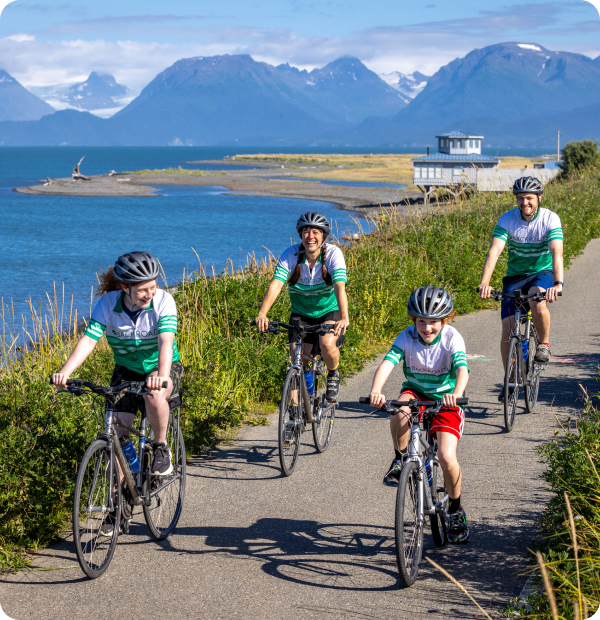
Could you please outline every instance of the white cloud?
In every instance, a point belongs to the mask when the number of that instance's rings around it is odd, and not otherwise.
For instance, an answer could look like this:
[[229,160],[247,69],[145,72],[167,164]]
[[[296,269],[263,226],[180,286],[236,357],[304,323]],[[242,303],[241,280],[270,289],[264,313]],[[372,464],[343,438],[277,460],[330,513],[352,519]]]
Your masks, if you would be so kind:
[[19,34],[12,35],[8,37],[6,37],[10,40],[17,42],[22,42],[33,41],[35,40],[35,36],[23,33],[19,33]]

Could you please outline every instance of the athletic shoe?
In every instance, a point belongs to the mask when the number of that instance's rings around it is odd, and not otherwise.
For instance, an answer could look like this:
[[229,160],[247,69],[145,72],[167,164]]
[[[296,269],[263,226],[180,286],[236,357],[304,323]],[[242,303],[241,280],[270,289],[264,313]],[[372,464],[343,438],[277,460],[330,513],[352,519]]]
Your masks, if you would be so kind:
[[340,375],[337,369],[332,372],[333,373],[328,373],[327,380],[326,400],[330,401],[335,401],[339,395],[340,381]]
[[383,484],[387,486],[397,486],[399,481],[400,476],[402,467],[402,461],[398,459],[394,459],[392,462],[390,467],[383,479]]
[[469,542],[470,536],[467,521],[466,514],[462,506],[456,513],[448,514],[449,529],[448,532],[448,541],[453,544],[465,544]]
[[548,344],[538,343],[534,359],[535,362],[544,363],[548,363],[550,359],[551,354]]
[[[105,520],[98,532],[100,536],[108,537],[112,537],[116,520],[114,510],[106,514]],[[121,524],[119,524],[119,535],[122,531]]]
[[173,467],[171,463],[171,455],[166,443],[153,443],[153,454],[154,454],[151,467],[151,474],[158,476],[165,476],[169,474],[173,471]]

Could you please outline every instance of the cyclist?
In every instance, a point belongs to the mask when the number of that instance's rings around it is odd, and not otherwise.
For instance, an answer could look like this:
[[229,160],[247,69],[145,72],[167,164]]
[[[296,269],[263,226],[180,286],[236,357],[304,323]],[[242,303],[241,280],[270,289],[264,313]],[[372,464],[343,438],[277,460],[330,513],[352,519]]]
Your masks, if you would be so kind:
[[[490,281],[498,259],[508,242],[508,260],[507,273],[503,280],[503,292],[509,294],[519,289],[525,294],[546,291],[546,300],[540,302],[530,301],[532,316],[539,340],[534,360],[541,363],[549,363],[550,355],[549,339],[550,333],[550,314],[546,302],[553,303],[563,288],[564,267],[563,262],[563,235],[560,218],[557,214],[541,206],[544,189],[539,180],[533,177],[521,177],[515,181],[512,192],[517,196],[517,207],[503,214],[496,225],[483,269],[479,290],[481,299],[489,298],[492,290]],[[501,305],[502,332],[501,353],[505,368],[516,307],[513,300],[503,299]],[[503,387],[498,400],[502,402],[505,396]]]
[[[461,471],[456,454],[457,446],[464,429],[464,412],[456,403],[456,398],[461,398],[468,382],[469,374],[464,341],[459,332],[448,324],[456,315],[451,296],[445,289],[431,286],[417,288],[410,296],[407,307],[408,315],[414,324],[400,333],[375,374],[370,395],[371,404],[379,408],[385,404],[386,398],[382,392],[383,386],[397,363],[402,360],[405,379],[398,401],[407,401],[414,399],[425,401],[443,400],[444,409],[435,415],[432,422],[431,433],[436,435],[438,446],[438,455],[449,497],[449,541],[456,544],[469,542],[469,535],[466,514],[461,504]],[[408,448],[410,409],[404,406],[399,413],[391,416],[390,427],[395,453],[392,463],[383,480],[384,485],[397,486],[401,471],[403,456],[407,454]]]
[[[343,335],[349,324],[346,288],[347,280],[346,265],[342,251],[336,246],[326,243],[331,228],[326,216],[316,212],[307,212],[298,219],[296,229],[301,239],[300,244],[291,246],[281,256],[276,267],[273,278],[261,305],[256,321],[259,331],[263,332],[268,329],[267,314],[283,287],[287,282],[291,305],[291,319],[298,316],[307,325],[326,323],[334,325],[334,332],[320,336],[321,355],[328,368],[326,398],[332,402],[339,395],[340,375],[338,369],[340,353],[337,343],[339,337]],[[305,340],[304,353],[308,355],[316,343],[317,334],[309,334]],[[303,369],[307,374],[311,369],[307,367]],[[290,331],[290,343],[292,335]]]
[[[153,454],[151,474],[164,477],[172,472],[171,456],[166,444],[169,410],[168,399],[178,392],[183,376],[183,368],[175,339],[177,328],[177,309],[172,295],[156,286],[160,268],[156,258],[146,252],[130,252],[119,257],[113,266],[100,276],[99,292],[102,296],[95,307],[85,332],[61,370],[52,376],[53,383],[64,387],[73,372],[82,365],[104,333],[113,352],[115,365],[110,384],[115,387],[126,381],[145,381],[147,389],[153,392],[153,397],[143,396],[148,417],[154,433]],[[125,393],[114,403],[118,417],[131,426],[138,408],[137,397]],[[117,426],[116,431],[119,437],[128,435],[128,431]],[[160,387],[166,380],[167,388]]]

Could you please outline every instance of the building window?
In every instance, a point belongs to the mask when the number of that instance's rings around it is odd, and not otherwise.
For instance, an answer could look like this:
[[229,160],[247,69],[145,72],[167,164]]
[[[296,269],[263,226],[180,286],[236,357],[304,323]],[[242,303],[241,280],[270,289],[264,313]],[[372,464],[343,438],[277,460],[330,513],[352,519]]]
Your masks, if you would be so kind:
[[437,179],[441,179],[442,177],[442,169],[441,165],[436,165],[435,171],[436,173],[436,177]]
[[429,169],[429,179],[434,179],[435,177],[435,168],[432,166],[430,166]]
[[460,176],[463,172],[463,167],[461,166],[455,166],[454,169],[454,176]]
[[463,139],[461,139],[461,149],[464,149],[465,147],[465,140]]
[[471,148],[475,147],[474,146],[474,140],[470,139],[469,142],[470,149]]

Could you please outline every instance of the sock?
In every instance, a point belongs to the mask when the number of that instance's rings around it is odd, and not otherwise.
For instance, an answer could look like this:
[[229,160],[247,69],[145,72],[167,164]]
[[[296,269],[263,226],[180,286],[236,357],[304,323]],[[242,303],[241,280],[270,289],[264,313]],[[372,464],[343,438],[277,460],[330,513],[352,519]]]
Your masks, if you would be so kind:
[[401,460],[403,455],[406,455],[408,449],[406,448],[402,450],[399,450],[395,449],[395,455],[397,460]]
[[545,344],[543,345],[549,346],[549,342],[542,342],[539,344]]
[[337,367],[334,369],[328,369],[328,377],[331,377],[337,369]]
[[460,507],[461,507],[460,500],[460,496],[456,499],[449,498],[449,505],[448,514],[453,514],[459,511]]

